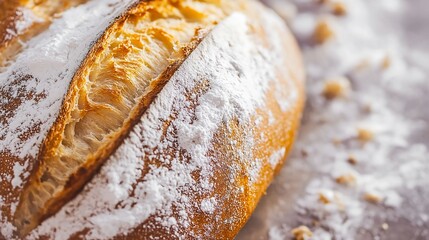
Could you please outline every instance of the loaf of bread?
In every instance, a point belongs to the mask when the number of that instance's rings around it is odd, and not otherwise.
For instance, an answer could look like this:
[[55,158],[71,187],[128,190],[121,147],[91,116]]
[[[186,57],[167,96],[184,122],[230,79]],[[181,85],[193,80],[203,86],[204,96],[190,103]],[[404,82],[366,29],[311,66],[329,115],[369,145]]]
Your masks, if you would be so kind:
[[[0,1],[5,17],[0,17],[0,65],[0,239],[232,239],[246,222],[289,152],[298,128],[304,102],[304,74],[298,47],[283,22],[271,11],[254,0],[100,0],[61,2],[63,1]],[[34,14],[37,18],[23,18],[23,10]]]
[[59,0],[55,1],[39,0],[0,0],[0,69],[5,67],[12,60],[22,48],[23,43],[27,41],[47,28],[53,19],[54,16],[60,14],[67,9],[80,4],[86,0]]

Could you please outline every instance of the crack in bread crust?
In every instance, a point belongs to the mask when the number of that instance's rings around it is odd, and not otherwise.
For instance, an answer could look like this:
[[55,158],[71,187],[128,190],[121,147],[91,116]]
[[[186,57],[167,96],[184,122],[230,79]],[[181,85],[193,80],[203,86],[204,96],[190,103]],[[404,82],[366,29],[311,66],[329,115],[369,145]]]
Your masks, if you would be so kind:
[[37,163],[23,191],[14,219],[21,236],[25,235],[43,220],[56,212],[66,203],[73,198],[121,143],[175,71],[204,36],[217,22],[225,17],[227,9],[234,3],[224,7],[217,1],[186,1],[158,0],[136,4],[112,24],[95,45],[92,50],[75,75],[63,104],[60,115],[46,138],[40,151]]

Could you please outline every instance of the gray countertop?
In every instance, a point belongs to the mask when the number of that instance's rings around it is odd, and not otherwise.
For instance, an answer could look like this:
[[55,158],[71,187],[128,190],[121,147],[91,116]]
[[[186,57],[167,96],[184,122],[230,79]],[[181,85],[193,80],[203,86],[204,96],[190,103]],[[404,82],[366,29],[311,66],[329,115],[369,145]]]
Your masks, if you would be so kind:
[[[304,200],[309,193],[310,184],[332,178],[328,171],[320,170],[324,165],[328,165],[338,157],[337,152],[333,151],[328,155],[321,149],[312,152],[311,157],[325,154],[318,160],[319,164],[302,153],[303,149],[315,143],[308,139],[318,131],[319,125],[332,125],[330,129],[335,129],[335,121],[318,124],[316,120],[320,114],[316,113],[323,104],[315,92],[317,83],[326,75],[312,72],[315,66],[326,64],[314,58],[315,45],[303,34],[298,33],[293,19],[297,18],[303,14],[316,16],[315,20],[328,15],[326,7],[315,6],[310,0],[293,1],[279,0],[267,0],[266,3],[282,13],[284,17],[289,18],[289,24],[295,32],[303,50],[308,69],[310,69],[308,85],[308,104],[303,121],[301,133],[291,157],[264,196],[250,220],[236,239],[292,239],[291,229],[301,225],[306,225],[313,231],[325,232],[325,235],[316,233],[312,239],[429,239],[429,174],[426,178],[429,167],[429,157],[426,150],[429,145],[429,128],[427,124],[429,117],[428,102],[429,84],[429,42],[429,0],[383,1],[386,6],[377,8],[374,0],[361,0],[365,3],[360,5],[371,17],[372,29],[380,34],[380,38],[395,38],[400,57],[406,64],[406,69],[396,75],[392,72],[395,83],[385,85],[368,82],[361,84],[355,82],[361,78],[360,74],[350,73],[349,69],[343,71],[344,75],[350,78],[354,96],[347,101],[357,101],[358,95],[378,88],[388,109],[393,112],[393,119],[400,118],[416,128],[409,131],[405,137],[406,143],[397,148],[389,148],[387,155],[393,159],[382,160],[381,166],[373,169],[363,167],[353,170],[360,174],[371,177],[382,183],[390,178],[382,178],[389,174],[395,175],[394,170],[410,167],[412,161],[421,166],[415,170],[405,172],[405,176],[396,179],[399,183],[387,190],[398,193],[401,201],[392,207],[387,204],[372,204],[360,198],[357,202],[362,212],[356,221],[349,221],[348,216],[344,218],[344,225],[337,228],[323,226],[323,219],[317,219],[322,225],[314,224],[315,219],[308,201]],[[354,198],[361,195],[361,191],[338,188],[337,191],[348,197]],[[414,152],[415,156],[405,157],[400,160],[398,156],[414,147],[422,150]],[[387,134],[396,134],[395,125],[388,125]],[[401,4],[399,9],[389,11],[389,5],[395,3]],[[410,79],[418,77],[418,81],[407,81],[408,71]],[[338,17],[330,17],[334,20],[341,23]],[[373,149],[367,153],[372,154],[377,152]],[[350,20],[350,29],[355,27]],[[389,166],[396,169],[388,171]],[[399,88],[389,87],[396,84]],[[320,148],[324,148],[325,144],[320,144]],[[351,103],[346,103],[350,106],[356,106]],[[322,187],[330,186],[322,183]],[[382,191],[388,188],[378,188]],[[330,72],[329,66],[325,71]],[[384,125],[382,118],[380,125]],[[366,150],[359,150],[364,154]],[[370,76],[375,77],[372,71]],[[338,131],[343,131],[339,126]],[[345,1],[346,4],[353,1]]]

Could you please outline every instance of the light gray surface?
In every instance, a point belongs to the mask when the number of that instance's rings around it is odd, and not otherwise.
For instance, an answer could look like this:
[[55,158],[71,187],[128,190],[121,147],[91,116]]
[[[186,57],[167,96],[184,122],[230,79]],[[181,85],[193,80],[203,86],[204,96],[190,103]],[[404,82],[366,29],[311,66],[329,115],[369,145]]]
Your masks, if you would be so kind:
[[[238,236],[238,240],[269,239],[269,232],[274,223],[284,224],[290,226],[297,226],[302,222],[302,218],[294,209],[297,202],[304,193],[304,189],[314,176],[312,170],[291,162],[287,162],[282,171],[268,190],[266,195],[259,204],[253,216]],[[428,64],[424,62],[425,58],[429,63],[429,0],[407,0],[404,15],[385,16],[381,21],[389,21],[390,24],[373,23],[383,25],[383,31],[394,32],[403,39],[404,43],[419,53],[421,60],[409,59],[410,63],[423,69],[427,76],[429,76]],[[396,214],[397,209],[391,209],[378,206],[373,207],[374,221],[370,221],[361,228],[356,239],[414,239],[418,240],[429,239],[429,223],[419,223]],[[397,96],[391,95],[391,100],[399,111],[403,111],[410,119],[420,119],[426,122],[429,118],[429,80],[415,91],[415,96]],[[422,186],[411,190],[403,189],[401,192],[403,196],[407,196],[401,207],[401,212],[407,212],[411,215],[421,213],[429,213],[429,187]],[[429,127],[425,126],[412,136],[413,141],[422,143],[429,147]],[[387,231],[381,230],[380,225],[385,222],[390,225]],[[377,220],[377,214],[383,215],[383,220]],[[307,43],[301,43],[304,47]],[[386,25],[391,26],[386,29]]]

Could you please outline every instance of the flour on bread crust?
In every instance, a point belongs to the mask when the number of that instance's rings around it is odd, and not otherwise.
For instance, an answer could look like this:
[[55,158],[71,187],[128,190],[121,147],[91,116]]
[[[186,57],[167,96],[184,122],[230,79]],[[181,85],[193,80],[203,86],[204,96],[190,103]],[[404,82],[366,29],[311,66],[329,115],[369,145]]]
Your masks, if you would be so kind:
[[[296,46],[280,19],[257,3],[252,2],[245,15],[238,13],[223,22],[205,39],[177,71],[124,142],[82,192],[55,216],[45,222],[31,234],[31,239],[46,236],[57,239],[70,239],[80,234],[96,239],[115,237],[119,235],[155,237],[182,237],[205,238],[216,235],[232,239],[247,219],[290,149],[298,125],[303,103],[302,83],[303,79],[302,67]],[[26,181],[41,142],[55,119],[70,81],[92,44],[110,23],[126,9],[122,1],[120,7],[95,0],[81,8],[70,11],[44,34],[51,34],[58,41],[44,43],[42,35],[32,40],[26,49],[0,78],[0,91],[17,90],[17,101],[2,100],[4,105],[16,109],[2,113],[0,123],[14,123],[0,135],[1,156],[8,164],[0,176],[9,183],[6,188],[15,190],[13,197],[1,191],[1,233],[8,238],[12,236],[13,229],[7,216],[14,213],[16,206],[16,193]],[[84,29],[79,42],[71,32],[64,31],[73,40],[66,38],[56,38],[55,26]],[[2,79],[19,71],[32,73],[21,78],[14,84]],[[65,21],[82,15],[89,17],[80,25]],[[96,13],[101,15],[92,16],[91,6],[97,9]],[[268,160],[275,158],[278,164],[271,165]],[[46,53],[45,58],[37,60],[41,53]],[[104,18],[102,27],[93,23],[101,24],[99,18]],[[22,62],[28,62],[27,67],[22,69]],[[82,11],[74,16],[72,11]],[[16,142],[16,136],[23,137]],[[85,43],[81,47],[76,42]],[[42,44],[52,44],[44,48]]]
[[[302,107],[302,100],[293,96],[302,94],[302,75],[293,76],[301,71],[280,66],[285,63],[279,53],[285,52],[281,37],[288,35],[285,31],[271,39],[266,39],[253,31],[260,27],[243,14],[234,14],[217,26],[190,55],[176,72],[118,150],[102,168],[101,172],[85,187],[84,191],[62,209],[57,215],[43,223],[33,234],[34,239],[45,235],[57,239],[67,239],[71,236],[81,234],[92,239],[102,239],[128,235],[130,239],[139,236],[158,238],[187,238],[210,239],[214,236],[233,237],[244,222],[257,202],[244,199],[261,194],[257,187],[265,178],[269,179],[282,161],[293,140],[293,134],[286,134],[298,126],[299,114],[285,121],[280,119],[282,110],[292,115]],[[286,145],[268,150],[277,158],[278,163],[272,166],[269,160],[273,158],[270,154],[262,154],[266,159],[258,159],[252,150],[255,145],[267,142],[270,136],[263,136],[261,129],[267,127],[269,121],[255,116],[256,111],[271,111],[266,107],[267,97],[277,104],[273,122],[282,122]],[[264,12],[264,32],[276,25],[280,20]],[[234,158],[233,164],[228,166],[219,162],[229,157]],[[276,83],[276,74],[282,74],[289,80]],[[236,154],[221,148],[219,144],[236,149]],[[226,143],[220,138],[224,133],[226,138],[235,141]],[[282,107],[280,103],[286,100],[289,108]],[[215,181],[221,181],[234,187],[228,187]],[[251,181],[253,173],[255,181]]]
[[1,233],[7,237],[11,235],[14,229],[9,218],[15,210],[20,191],[33,166],[39,147],[58,114],[63,100],[73,75],[87,54],[95,40],[99,37],[115,18],[119,16],[131,4],[117,0],[101,1],[96,0],[74,9],[68,11],[51,25],[49,29],[28,42],[25,49],[21,52],[5,71],[0,74],[0,158],[2,163],[0,177],[1,222],[0,223]]

